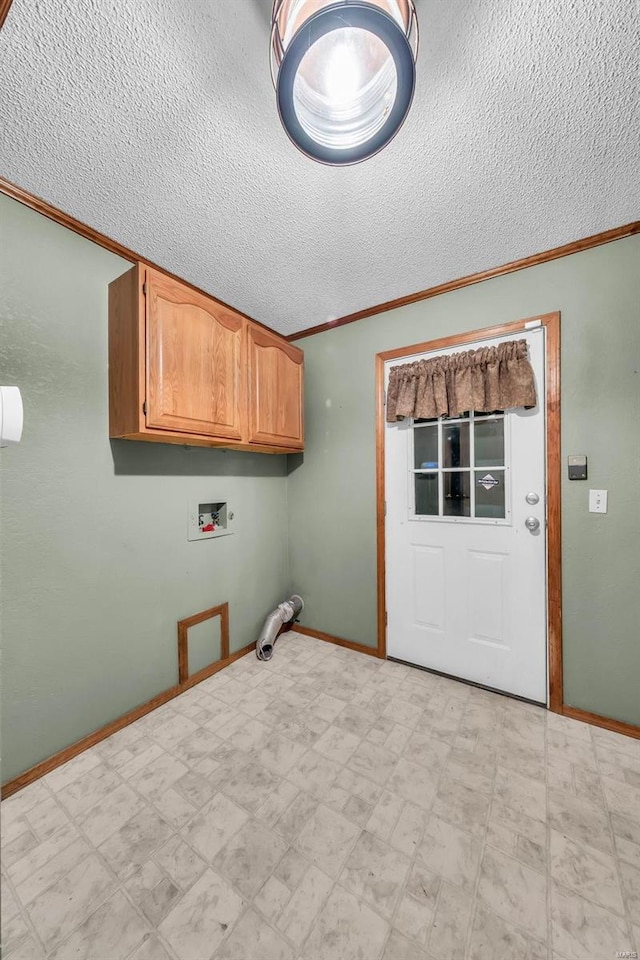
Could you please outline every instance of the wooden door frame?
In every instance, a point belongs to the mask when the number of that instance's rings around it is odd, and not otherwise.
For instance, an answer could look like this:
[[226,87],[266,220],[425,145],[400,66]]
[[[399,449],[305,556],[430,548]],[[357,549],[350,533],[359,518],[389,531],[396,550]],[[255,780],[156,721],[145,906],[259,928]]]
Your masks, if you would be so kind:
[[545,371],[546,423],[547,584],[547,638],[549,709],[557,713],[563,713],[562,614],[561,568],[561,487],[560,434],[560,311],[550,313],[378,353],[376,357],[376,476],[377,556],[378,657],[386,658],[386,551],[385,528],[385,420],[384,367],[386,362],[408,356],[471,344],[476,341],[525,332],[528,325],[537,321],[546,328]]

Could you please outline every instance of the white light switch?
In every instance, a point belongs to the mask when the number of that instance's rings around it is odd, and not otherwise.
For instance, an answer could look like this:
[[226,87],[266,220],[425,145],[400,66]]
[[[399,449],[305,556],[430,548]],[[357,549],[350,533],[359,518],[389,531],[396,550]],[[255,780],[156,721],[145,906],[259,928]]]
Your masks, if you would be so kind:
[[598,513],[607,513],[607,490],[589,490],[589,512]]

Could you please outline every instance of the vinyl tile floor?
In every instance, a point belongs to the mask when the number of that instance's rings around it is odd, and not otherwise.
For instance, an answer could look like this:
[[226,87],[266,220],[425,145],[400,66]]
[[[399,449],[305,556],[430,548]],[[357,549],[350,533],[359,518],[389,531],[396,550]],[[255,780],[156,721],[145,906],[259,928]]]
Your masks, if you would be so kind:
[[273,660],[263,664],[250,654],[2,803],[2,940],[5,960],[379,960],[608,960],[640,950],[640,742],[460,683],[291,633],[278,639]]

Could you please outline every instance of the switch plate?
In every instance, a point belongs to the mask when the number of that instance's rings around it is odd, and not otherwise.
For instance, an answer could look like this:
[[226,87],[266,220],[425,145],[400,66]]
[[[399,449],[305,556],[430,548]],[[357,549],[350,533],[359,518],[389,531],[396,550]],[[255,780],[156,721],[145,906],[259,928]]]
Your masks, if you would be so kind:
[[596,513],[607,513],[607,502],[608,494],[607,490],[589,490],[589,512]]

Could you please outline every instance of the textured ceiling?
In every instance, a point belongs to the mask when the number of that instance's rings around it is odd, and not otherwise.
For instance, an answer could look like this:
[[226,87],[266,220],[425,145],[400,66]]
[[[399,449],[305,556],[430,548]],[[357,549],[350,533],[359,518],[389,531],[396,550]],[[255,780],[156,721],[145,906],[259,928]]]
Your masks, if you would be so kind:
[[291,332],[637,219],[640,214],[639,190],[640,101],[638,80],[639,0],[416,0],[421,33],[416,96],[409,118],[392,144],[381,154],[357,166],[339,169],[319,166],[296,151],[279,125],[268,63],[270,0],[14,0],[0,38],[0,174],[123,244],[282,332]]

